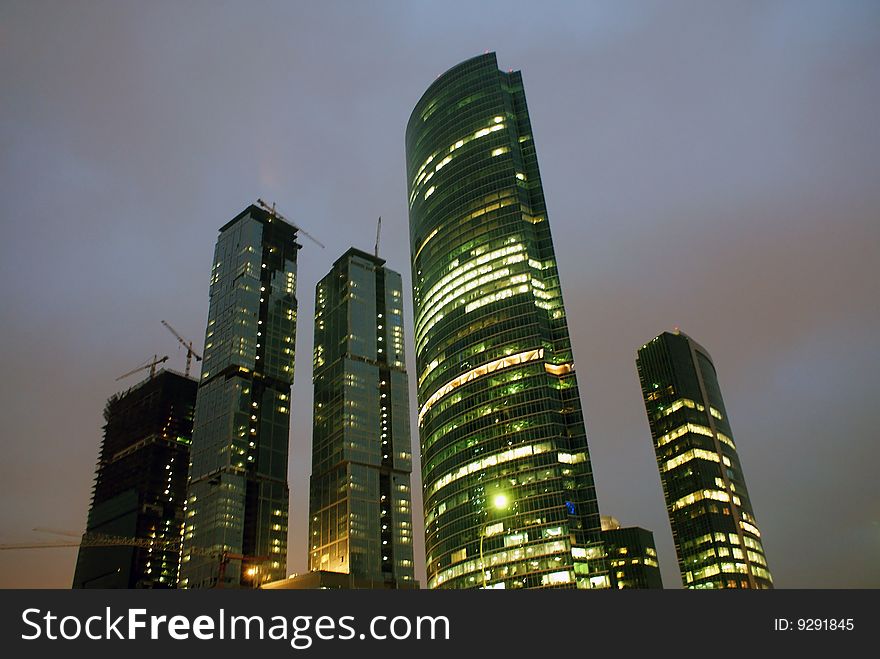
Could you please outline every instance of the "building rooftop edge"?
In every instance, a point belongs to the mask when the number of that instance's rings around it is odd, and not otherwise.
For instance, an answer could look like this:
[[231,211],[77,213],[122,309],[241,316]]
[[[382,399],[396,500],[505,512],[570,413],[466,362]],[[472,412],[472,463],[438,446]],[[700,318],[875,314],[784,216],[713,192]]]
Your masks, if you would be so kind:
[[[254,204],[250,204],[242,211],[217,230],[221,233],[225,231],[245,216],[249,215],[262,224],[267,224],[269,221],[269,212],[261,208]],[[299,229],[295,226],[277,216],[275,216],[271,223],[283,225],[292,233],[295,241],[298,234]],[[295,243],[298,249],[302,247],[299,243]]]
[[442,83],[447,76],[456,70],[477,60],[484,58],[493,62],[497,70],[497,55],[495,51],[492,51],[471,57],[457,63],[436,77],[426,89],[414,105],[407,124],[405,134],[409,135],[411,125],[426,98],[435,88]]
[[380,266],[385,266],[386,261],[383,259],[367,252],[351,246],[347,251],[342,254],[333,264],[334,268],[345,260],[353,256],[357,256],[373,262]]
[[694,347],[695,351],[699,352],[708,358],[710,362],[714,362],[711,355],[707,349],[689,335],[681,330],[679,327],[675,327],[672,331],[667,330],[660,333],[638,348],[637,353],[644,349],[653,341],[665,336],[677,337],[681,337]]
[[111,395],[120,398],[124,397],[147,385],[161,376],[174,376],[182,380],[193,382],[198,386],[198,378],[192,376],[188,376],[183,373],[173,369],[165,368],[161,368],[156,371],[155,376],[149,376],[134,384]]

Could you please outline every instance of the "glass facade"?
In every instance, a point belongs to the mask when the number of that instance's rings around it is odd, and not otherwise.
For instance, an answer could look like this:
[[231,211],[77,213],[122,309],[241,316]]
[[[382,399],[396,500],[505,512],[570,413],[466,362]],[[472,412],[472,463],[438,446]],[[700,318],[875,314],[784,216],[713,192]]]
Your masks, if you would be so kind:
[[651,531],[638,527],[623,527],[612,517],[602,516],[602,535],[608,558],[609,577],[612,589],[662,589],[662,577],[660,572],[655,542]]
[[665,332],[638,350],[637,366],[683,582],[686,588],[772,588],[772,578],[767,566],[760,533],[749,497],[713,362],[708,352],[684,333]]
[[310,491],[310,570],[340,572],[378,586],[414,585],[413,540],[410,479],[411,459],[408,383],[405,367],[401,275],[384,267],[384,261],[353,248],[344,254],[316,287],[314,369],[313,470]]
[[251,587],[286,576],[289,495],[287,481],[291,386],[293,378],[297,304],[295,295],[297,254],[296,229],[270,213],[252,205],[220,229],[211,275],[210,300],[203,365],[196,404],[180,585],[190,588],[221,587]]
[[607,586],[596,498],[565,312],[521,74],[500,72],[493,53],[467,60],[439,77],[417,103],[407,126],[406,145],[417,365],[417,382],[425,512],[428,588],[590,588]]
[[[83,544],[79,551],[73,584],[73,588],[174,588],[177,584],[180,557],[178,547],[183,527],[187,476],[197,383],[194,379],[163,369],[153,377],[109,399],[104,411],[105,424],[94,488]],[[140,546],[87,546],[97,535],[141,540]]]

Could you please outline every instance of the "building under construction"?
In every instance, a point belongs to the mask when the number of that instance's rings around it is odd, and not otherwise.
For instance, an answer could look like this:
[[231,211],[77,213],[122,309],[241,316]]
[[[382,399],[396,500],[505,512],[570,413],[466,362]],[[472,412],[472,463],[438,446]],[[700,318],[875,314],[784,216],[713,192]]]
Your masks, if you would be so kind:
[[[73,588],[173,588],[177,585],[179,566],[179,545],[183,530],[187,477],[197,386],[196,380],[169,370],[161,370],[135,386],[110,398],[104,410],[105,425],[86,531],[78,556]],[[90,538],[109,535],[122,544],[125,538],[135,539],[131,545],[91,546]]]

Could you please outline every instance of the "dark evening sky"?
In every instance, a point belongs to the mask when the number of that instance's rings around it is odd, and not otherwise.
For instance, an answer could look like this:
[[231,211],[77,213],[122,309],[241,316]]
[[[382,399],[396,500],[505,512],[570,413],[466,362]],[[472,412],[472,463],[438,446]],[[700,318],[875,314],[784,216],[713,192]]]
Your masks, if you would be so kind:
[[[377,215],[383,216],[382,256],[410,282],[403,131],[413,106],[436,76],[464,59],[493,49],[501,67],[522,70],[569,318],[601,512],[655,531],[666,586],[681,586],[634,362],[637,347],[677,324],[712,353],[773,575],[778,587],[880,587],[880,440],[875,405],[880,346],[880,3],[867,1],[665,2],[170,2],[3,0],[0,10],[0,190],[3,201],[0,259],[2,457],[0,461],[0,543],[57,539],[34,527],[83,531],[106,398],[123,386],[113,379],[157,353],[182,371],[185,358],[161,318],[202,347],[208,304],[208,277],[218,228],[261,196],[327,245],[326,251],[304,239],[299,264],[300,309],[290,456],[291,513],[290,572],[306,569],[307,489],[310,469],[312,313],[315,283],[348,246],[372,249]],[[0,552],[0,587],[70,587],[76,555],[74,548]],[[406,294],[409,367],[414,381],[411,296]],[[413,509],[420,538],[420,498]]]

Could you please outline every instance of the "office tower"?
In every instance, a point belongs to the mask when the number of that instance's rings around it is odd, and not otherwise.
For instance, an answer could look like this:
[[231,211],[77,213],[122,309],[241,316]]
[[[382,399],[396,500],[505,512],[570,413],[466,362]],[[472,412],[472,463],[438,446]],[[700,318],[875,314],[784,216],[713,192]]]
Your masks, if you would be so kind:
[[[197,381],[171,371],[161,370],[152,377],[108,399],[104,412],[105,423],[91,504],[83,544],[79,551],[73,583],[73,588],[173,588],[177,586],[179,563],[179,542],[183,528],[186,484]],[[124,542],[123,537],[135,540],[131,545],[90,546],[101,540],[100,536],[110,536],[109,541]]]
[[637,366],[683,583],[686,588],[773,588],[760,537],[712,359],[706,349],[678,330],[674,333],[664,332],[638,350]]
[[612,517],[603,516],[601,517],[602,527],[602,536],[607,555],[610,584],[612,589],[662,589],[662,578],[659,566],[655,542],[651,531],[638,527],[621,527],[619,521]]
[[278,216],[251,205],[219,230],[210,281],[210,299],[203,363],[196,404],[180,585],[189,588],[224,587],[251,587],[286,576],[289,495],[287,481],[291,386],[293,377],[297,304],[296,297],[297,230]]
[[310,490],[310,570],[346,573],[380,587],[414,587],[413,540],[410,479],[411,451],[407,372],[405,366],[402,308],[402,284],[400,275],[384,266],[384,260],[353,248],[342,255],[316,287],[315,318],[313,467]]
[[567,323],[521,74],[500,72],[493,52],[464,62],[439,77],[416,104],[406,130],[406,144],[417,365],[418,415],[422,457],[428,584],[429,588],[587,588],[608,586],[602,555],[599,517]]

